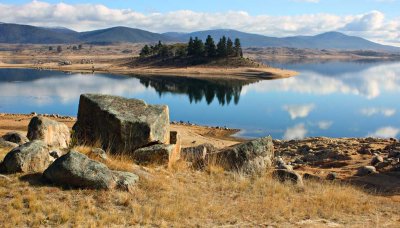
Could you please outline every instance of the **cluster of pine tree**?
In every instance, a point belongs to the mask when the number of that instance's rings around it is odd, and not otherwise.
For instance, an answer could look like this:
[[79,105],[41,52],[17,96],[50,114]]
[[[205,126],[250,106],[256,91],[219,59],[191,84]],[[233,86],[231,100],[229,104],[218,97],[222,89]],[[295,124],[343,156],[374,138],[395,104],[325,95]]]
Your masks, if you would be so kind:
[[169,57],[188,57],[196,59],[220,58],[233,57],[243,57],[240,39],[236,38],[233,42],[230,38],[222,37],[216,45],[212,37],[209,34],[204,44],[198,37],[192,38],[191,36],[187,45],[178,44],[170,45],[162,44],[160,40],[158,44],[149,46],[150,45],[145,45],[142,49],[140,53],[140,57],[156,56],[164,58]]
[[172,56],[169,45],[162,44],[160,40],[158,43],[159,44],[149,46],[147,45],[144,46],[141,51],[140,54],[141,57],[149,56],[153,56],[168,57]]
[[241,57],[243,56],[240,39],[236,38],[234,42],[229,38],[222,36],[216,46],[210,34],[207,38],[204,44],[202,40],[200,40],[196,36],[194,40],[191,36],[188,43],[187,52],[187,56],[202,57],[222,57],[220,58],[229,57]]

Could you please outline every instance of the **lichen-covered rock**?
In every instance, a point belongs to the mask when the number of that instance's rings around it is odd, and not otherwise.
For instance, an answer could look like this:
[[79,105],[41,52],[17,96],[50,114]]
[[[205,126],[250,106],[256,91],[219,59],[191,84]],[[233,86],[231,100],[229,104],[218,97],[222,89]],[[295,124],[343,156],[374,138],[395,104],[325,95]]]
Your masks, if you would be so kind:
[[356,175],[359,176],[365,176],[370,174],[377,173],[376,168],[373,166],[364,166],[360,167],[357,171]]
[[97,189],[110,189],[114,188],[116,184],[114,180],[112,171],[108,167],[102,163],[89,159],[87,156],[72,150],[58,159],[44,171],[43,176],[48,180],[57,185],[80,188]]
[[18,144],[4,140],[3,138],[0,138],[0,148],[14,148],[19,146]]
[[206,164],[205,163],[207,155],[217,151],[217,147],[216,149],[212,144],[207,143],[196,146],[185,148],[182,149],[181,154],[182,159],[186,161],[191,163],[193,167],[198,168],[204,168]]
[[35,140],[15,148],[8,153],[1,164],[1,171],[9,173],[24,172],[22,173],[35,172],[42,172],[55,160],[50,154],[50,150],[48,146],[43,141],[39,140]]
[[135,161],[136,163],[144,165],[149,164],[156,164],[160,165],[167,164],[170,166],[176,162],[179,159],[180,155],[174,154],[178,152],[177,151],[174,144],[156,144],[151,146],[141,148],[134,151],[131,156]]
[[2,136],[2,138],[6,141],[7,141],[15,143],[19,145],[21,145],[25,143],[29,142],[29,140],[26,136],[19,132],[9,132]]
[[58,122],[45,117],[39,116],[34,116],[31,120],[28,126],[28,132],[27,136],[29,140],[41,140],[51,147],[58,148],[66,148],[69,146],[71,139],[70,131],[68,127],[63,123]]
[[208,162],[216,163],[221,166],[227,170],[240,172],[248,174],[254,174],[261,173],[271,166],[274,156],[274,149],[272,139],[271,137],[264,137],[247,142],[235,145],[224,149],[215,153],[211,154],[207,154],[207,158]]
[[120,190],[131,192],[132,192],[134,188],[139,180],[139,176],[138,176],[135,174],[128,172],[117,171],[113,171],[113,176],[114,180],[116,183],[116,188]]
[[77,188],[96,189],[105,189],[107,190],[116,188],[127,191],[131,191],[140,178],[132,173],[116,171],[110,170],[107,166],[100,162],[90,159],[85,155],[72,150],[58,159],[44,171],[43,176],[48,180],[53,183],[61,186]]
[[93,158],[94,157],[99,159],[103,161],[107,161],[108,159],[107,153],[102,149],[100,148],[92,148],[89,154],[89,156]]
[[272,174],[274,178],[280,181],[281,182],[291,182],[299,186],[303,186],[304,185],[303,182],[301,175],[300,175],[296,172],[292,170],[280,169],[276,169],[278,170],[274,170]]
[[83,94],[80,98],[77,124],[73,128],[76,134],[76,138],[81,142],[88,143],[94,143],[99,141],[103,144],[103,149],[109,149],[113,153],[131,153],[137,149],[153,143],[168,143],[170,135],[169,128],[169,113],[168,106],[162,105],[147,105],[144,101],[135,99],[128,99],[116,96],[96,94]]

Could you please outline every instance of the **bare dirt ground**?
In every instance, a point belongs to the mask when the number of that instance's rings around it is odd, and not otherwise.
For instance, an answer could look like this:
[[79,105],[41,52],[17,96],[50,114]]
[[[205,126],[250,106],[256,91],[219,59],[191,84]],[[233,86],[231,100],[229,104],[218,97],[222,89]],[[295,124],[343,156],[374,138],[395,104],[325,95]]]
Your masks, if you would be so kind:
[[[219,67],[212,66],[174,67],[152,67],[148,66],[136,67],[130,67],[128,63],[132,61],[132,58],[138,55],[141,45],[139,44],[124,44],[104,46],[96,46],[84,45],[82,49],[73,51],[73,47],[68,45],[62,45],[62,52],[58,53],[53,45],[53,50],[49,51],[49,45],[0,45],[0,68],[30,68],[56,70],[75,72],[104,72],[120,74],[164,75],[170,75],[192,77],[202,77],[223,78],[227,79],[232,78],[244,80],[285,78],[295,76],[298,72],[264,66],[256,67],[227,67],[223,66]],[[69,64],[60,64],[62,62]]]
[[[261,176],[249,178],[238,174],[230,174],[218,167],[209,167],[203,171],[193,170],[181,162],[171,169],[164,167],[137,167],[129,158],[113,157],[105,164],[114,169],[134,172],[138,169],[147,172],[152,178],[143,177],[137,189],[132,193],[116,191],[103,191],[67,189],[47,185],[42,182],[40,174],[14,174],[0,177],[0,210],[7,212],[0,215],[0,224],[5,227],[48,226],[126,226],[227,227],[398,227],[400,223],[400,179],[399,172],[390,170],[390,165],[379,168],[378,173],[360,177],[353,176],[359,167],[370,163],[374,153],[386,158],[388,154],[400,148],[400,144],[392,139],[348,139],[310,138],[310,139],[286,141],[274,140],[275,152],[292,165],[297,172],[311,174],[321,179],[305,179],[305,188],[299,188],[289,183],[280,183],[272,179],[269,172]],[[181,134],[184,148],[208,142],[220,148],[244,141],[231,136],[237,130],[185,125],[170,126]],[[9,114],[0,114],[0,136],[10,131],[19,131],[26,132],[31,115]],[[68,117],[49,117],[72,127],[76,119]],[[338,177],[333,181],[325,180],[326,175],[334,172]],[[84,146],[75,148],[82,153],[87,153],[91,149]],[[0,160],[10,150],[6,148],[0,148]]]

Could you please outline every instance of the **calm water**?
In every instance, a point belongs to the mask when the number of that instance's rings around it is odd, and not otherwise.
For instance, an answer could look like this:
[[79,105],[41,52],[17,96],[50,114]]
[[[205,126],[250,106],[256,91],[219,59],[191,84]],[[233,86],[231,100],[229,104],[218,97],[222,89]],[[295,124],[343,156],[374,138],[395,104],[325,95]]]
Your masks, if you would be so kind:
[[64,115],[76,115],[80,93],[102,93],[142,99],[149,103],[169,105],[171,120],[180,120],[207,125],[216,125],[242,129],[240,136],[255,137],[271,134],[275,138],[293,139],[312,136],[351,137],[377,136],[382,137],[398,137],[400,128],[400,62],[326,62],[324,63],[269,63],[275,66],[293,69],[299,71],[300,75],[292,78],[250,83],[243,83],[238,81],[208,80],[168,77],[124,77],[106,74],[69,74],[53,71],[41,71],[22,69],[0,69],[0,112],[15,113],[58,113]]

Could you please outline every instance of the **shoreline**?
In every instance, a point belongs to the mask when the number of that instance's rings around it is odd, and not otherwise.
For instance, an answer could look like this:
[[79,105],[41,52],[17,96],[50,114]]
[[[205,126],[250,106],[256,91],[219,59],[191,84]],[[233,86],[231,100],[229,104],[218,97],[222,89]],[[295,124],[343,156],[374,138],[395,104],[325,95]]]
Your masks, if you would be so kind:
[[[198,125],[181,121],[171,121],[170,126],[171,130],[181,132],[182,137],[183,147],[187,147],[194,146],[206,143],[210,143],[219,148],[233,145],[242,142],[247,141],[247,139],[235,137],[235,134],[241,130],[239,129],[234,129],[217,126]],[[27,132],[27,127],[31,118],[35,116],[43,116],[66,124],[71,129],[78,118],[71,116],[62,116],[58,114],[38,114],[33,112],[31,113],[0,113],[0,136],[8,132],[14,131]]]
[[270,67],[260,68],[243,67],[233,68],[207,67],[194,67],[178,68],[170,67],[172,68],[160,67],[156,68],[152,67],[146,67],[132,68],[116,66],[111,64],[75,64],[63,66],[59,66],[55,63],[36,65],[38,64],[10,64],[0,63],[0,69],[28,69],[47,70],[51,70],[75,73],[106,73],[130,76],[134,74],[146,76],[168,76],[187,77],[213,79],[221,79],[250,80],[267,80],[285,78],[296,76],[298,72]]

